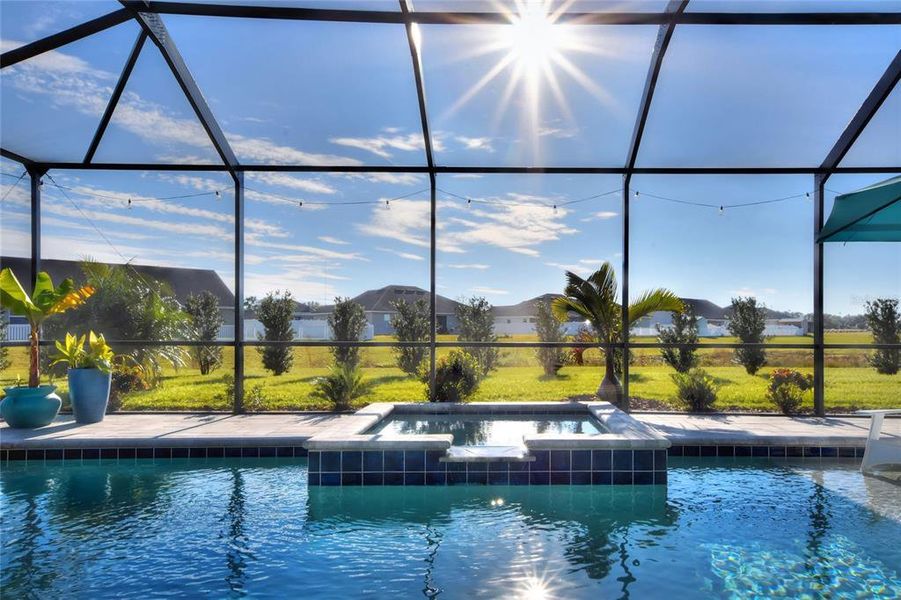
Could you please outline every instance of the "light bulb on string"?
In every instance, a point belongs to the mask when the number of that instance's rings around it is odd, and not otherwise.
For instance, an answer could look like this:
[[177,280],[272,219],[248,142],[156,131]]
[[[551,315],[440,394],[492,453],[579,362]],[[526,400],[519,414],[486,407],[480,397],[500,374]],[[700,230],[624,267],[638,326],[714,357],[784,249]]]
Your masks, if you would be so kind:
[[127,209],[130,210],[131,210],[132,206],[132,201],[130,197],[129,197],[127,201]]
[[719,216],[723,216],[724,214],[724,206],[721,205],[719,208],[718,212]]
[[637,189],[634,194],[634,196],[637,200],[639,198],[640,194],[640,193]]
[[555,215],[558,214],[557,205],[553,205],[553,212]]
[[390,200],[386,200],[385,202],[385,206],[386,210],[390,210]]
[[220,200],[221,198],[221,194],[219,190],[214,191],[216,200]]
[[302,201],[298,201],[298,207],[301,208],[303,207],[303,203]]

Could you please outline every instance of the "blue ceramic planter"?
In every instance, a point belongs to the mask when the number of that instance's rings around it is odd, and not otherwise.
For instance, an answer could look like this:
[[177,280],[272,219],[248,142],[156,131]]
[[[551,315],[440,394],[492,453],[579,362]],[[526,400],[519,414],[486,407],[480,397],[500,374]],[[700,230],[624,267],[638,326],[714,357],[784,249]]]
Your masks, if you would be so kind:
[[54,393],[56,386],[52,385],[44,385],[33,388],[29,387],[9,387],[4,389],[6,396],[0,404],[0,414],[9,426],[13,428],[32,428],[41,427],[49,424],[56,418],[61,406],[61,399]]
[[108,402],[112,375],[93,368],[83,368],[81,369],[69,369],[68,374],[69,396],[76,422],[82,424],[95,423],[103,420]]

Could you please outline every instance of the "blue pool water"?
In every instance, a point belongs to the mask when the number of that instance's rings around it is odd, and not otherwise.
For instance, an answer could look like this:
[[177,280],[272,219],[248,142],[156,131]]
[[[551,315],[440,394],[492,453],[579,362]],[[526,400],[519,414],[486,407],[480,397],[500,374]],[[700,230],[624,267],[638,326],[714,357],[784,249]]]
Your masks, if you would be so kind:
[[901,489],[890,483],[862,478],[849,464],[768,462],[746,459],[671,459],[670,486],[598,487],[306,488],[306,459],[207,460],[10,464],[0,472],[2,597],[7,598],[143,598],[160,595],[205,598],[418,598],[643,598],[790,597],[897,597],[901,592]]
[[454,414],[448,415],[426,414],[402,414],[392,416],[376,424],[368,433],[396,434],[453,434],[453,445],[501,446],[522,444],[524,435],[541,434],[596,434],[605,429],[598,421],[586,414],[561,414]]

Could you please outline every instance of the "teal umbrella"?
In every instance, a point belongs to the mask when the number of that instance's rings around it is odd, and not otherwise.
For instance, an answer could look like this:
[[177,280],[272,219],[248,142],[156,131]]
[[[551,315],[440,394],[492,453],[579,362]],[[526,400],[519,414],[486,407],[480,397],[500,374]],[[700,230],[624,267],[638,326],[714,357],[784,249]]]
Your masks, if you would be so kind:
[[831,213],[821,232],[817,238],[817,242],[901,242],[901,175],[862,189],[837,196]]

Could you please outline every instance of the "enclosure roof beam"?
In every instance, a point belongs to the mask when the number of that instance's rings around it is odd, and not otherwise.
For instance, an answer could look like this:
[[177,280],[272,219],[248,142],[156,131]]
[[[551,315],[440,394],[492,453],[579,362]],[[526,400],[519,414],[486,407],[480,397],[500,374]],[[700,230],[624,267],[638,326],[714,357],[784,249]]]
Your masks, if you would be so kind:
[[84,163],[89,163],[92,161],[103,135],[110,121],[142,49],[147,36],[145,31],[141,30],[129,56],[126,62],[100,121],[84,158]]
[[417,26],[410,19],[412,13],[407,0],[399,0],[402,14],[407,19],[404,23],[411,55],[414,76],[418,100],[422,132],[427,164],[429,170],[434,167],[433,151],[431,142],[424,85],[422,71],[422,64],[417,39],[417,33],[413,28]]
[[[245,18],[402,24],[408,21],[404,12],[361,10],[322,9],[281,6],[273,6],[155,1],[123,0],[123,3],[138,10],[167,14]],[[744,13],[692,12],[680,14],[676,19],[676,24],[729,25],[852,25],[901,24],[901,12],[864,12]],[[569,12],[560,15],[558,22],[578,24],[666,25],[672,21],[672,15],[666,12]],[[426,12],[414,12],[412,21],[422,24],[505,24],[510,22],[509,14],[501,12]]]
[[836,172],[838,166],[879,109],[892,92],[901,77],[901,50],[896,55],[838,139],[821,165],[820,170],[827,177]]
[[132,13],[128,10],[123,8],[105,15],[60,32],[8,51],[0,55],[0,68],[5,68],[38,55],[52,50],[128,21],[132,18]]
[[[422,165],[408,166],[386,165],[326,165],[240,164],[233,169],[238,172],[361,173],[417,173],[458,174],[596,174],[624,175],[627,170],[623,167],[586,167],[460,166],[435,165],[432,169]],[[634,175],[809,175],[822,172],[821,167],[636,167],[630,171]],[[68,170],[161,171],[221,172],[230,170],[227,166],[218,164],[154,163],[98,163],[43,161],[31,161],[42,165],[49,169]],[[877,174],[901,172],[901,165],[873,167],[836,167],[831,173]]]
[[27,167],[31,167],[37,165],[36,161],[33,160],[20,155],[5,148],[0,148],[0,154],[4,158],[18,162]]
[[220,127],[183,59],[175,43],[159,15],[154,13],[136,9],[144,4],[122,1],[127,6],[134,6],[133,15],[144,31],[159,49],[180,87],[227,169],[232,175],[236,182],[238,181],[237,171],[238,161]]
[[684,12],[688,4],[688,0],[671,0],[666,7],[667,13],[672,14],[672,20],[668,23],[660,26],[651,59],[631,139],[625,167],[625,185],[628,186],[637,158],[659,75],[661,71],[663,60],[676,26],[675,19]]

